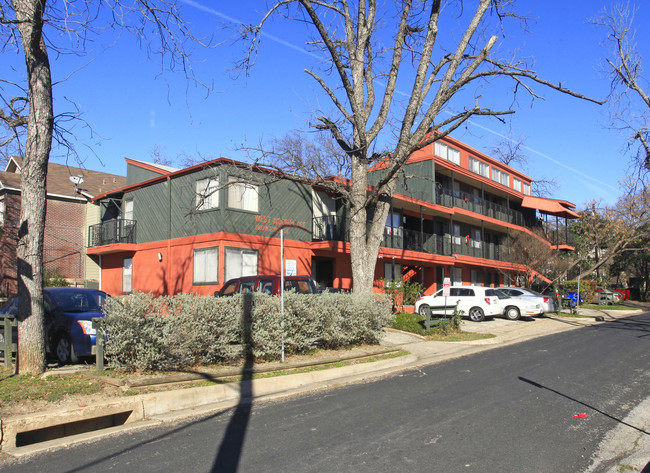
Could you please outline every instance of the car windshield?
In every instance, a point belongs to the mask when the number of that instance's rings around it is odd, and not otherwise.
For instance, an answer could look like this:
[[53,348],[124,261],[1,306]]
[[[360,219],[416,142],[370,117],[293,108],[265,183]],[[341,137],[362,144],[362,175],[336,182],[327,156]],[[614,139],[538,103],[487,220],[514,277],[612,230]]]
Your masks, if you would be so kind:
[[105,301],[106,295],[101,292],[95,292],[77,291],[73,290],[67,291],[62,291],[50,292],[49,296],[62,311],[67,312],[76,312],[101,311]]

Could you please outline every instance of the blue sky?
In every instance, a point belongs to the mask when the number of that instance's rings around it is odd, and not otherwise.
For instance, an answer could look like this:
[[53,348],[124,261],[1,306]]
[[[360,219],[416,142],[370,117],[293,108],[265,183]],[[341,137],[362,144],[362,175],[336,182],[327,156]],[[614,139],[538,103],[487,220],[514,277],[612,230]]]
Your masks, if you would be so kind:
[[[172,160],[183,154],[214,158],[223,156],[243,160],[245,155],[233,149],[246,144],[253,145],[284,135],[294,129],[306,129],[313,110],[329,109],[330,105],[317,84],[303,70],[314,65],[315,57],[304,49],[304,37],[298,25],[275,21],[263,41],[257,63],[249,76],[235,78],[231,71],[233,62],[242,53],[240,46],[225,42],[210,50],[196,49],[194,70],[200,78],[214,85],[212,93],[188,84],[181,73],[162,72],[156,59],[149,60],[134,38],[125,35],[112,47],[106,48],[101,37],[91,44],[91,52],[84,57],[56,56],[51,57],[54,79],[59,82],[55,89],[56,111],[61,112],[69,99],[79,106],[95,134],[91,137],[79,126],[74,130],[84,143],[78,150],[86,168],[121,174],[125,173],[124,157],[151,161],[153,148],[159,147]],[[522,170],[535,179],[554,179],[560,186],[553,197],[565,199],[579,205],[595,198],[612,204],[619,194],[618,181],[628,173],[629,157],[624,154],[627,136],[607,128],[607,108],[537,87],[546,99],[533,102],[521,95],[516,114],[503,124],[494,119],[477,117],[453,136],[486,153],[505,136],[521,137],[525,142],[530,165]],[[518,49],[521,55],[536,57],[535,70],[543,77],[595,98],[604,99],[609,91],[609,82],[598,68],[605,51],[600,47],[605,31],[588,23],[609,1],[586,0],[540,1],[520,1],[520,10],[537,20],[529,24],[530,34],[518,33],[499,39],[498,48],[503,51]],[[200,34],[214,34],[217,41],[227,38],[228,32],[222,29],[222,21],[230,20],[248,23],[258,22],[266,2],[258,1],[182,0],[184,14]],[[649,57],[647,32],[638,31],[637,40],[641,54]],[[635,21],[639,25],[648,24],[648,8],[642,4]],[[511,99],[504,94],[501,107],[510,107]],[[15,68],[24,67],[16,55]],[[52,161],[62,162],[61,158],[53,155]]]

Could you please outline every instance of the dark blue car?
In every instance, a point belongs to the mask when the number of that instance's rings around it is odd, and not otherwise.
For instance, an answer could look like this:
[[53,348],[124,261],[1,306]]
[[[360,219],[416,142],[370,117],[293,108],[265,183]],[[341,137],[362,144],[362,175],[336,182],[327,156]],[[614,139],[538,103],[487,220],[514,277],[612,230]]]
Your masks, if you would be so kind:
[[[78,362],[80,358],[95,355],[96,330],[92,328],[92,318],[104,316],[102,308],[108,294],[98,290],[79,288],[44,288],[44,297],[45,326],[46,340],[46,351],[48,355],[58,360],[60,364],[74,363]],[[14,297],[9,300],[0,311],[15,316],[17,312],[18,298]]]

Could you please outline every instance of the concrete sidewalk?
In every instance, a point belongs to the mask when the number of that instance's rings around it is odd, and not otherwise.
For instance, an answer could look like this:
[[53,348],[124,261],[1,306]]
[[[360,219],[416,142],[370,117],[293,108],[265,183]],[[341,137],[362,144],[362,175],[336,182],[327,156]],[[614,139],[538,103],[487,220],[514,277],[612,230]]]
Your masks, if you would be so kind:
[[[516,321],[493,319],[478,323],[463,320],[462,327],[463,331],[483,332],[497,335],[493,338],[467,342],[442,342],[430,341],[413,334],[387,329],[382,345],[389,351],[399,349],[408,350],[409,355],[367,363],[359,363],[341,367],[260,379],[251,379],[240,382],[187,388],[116,398],[108,402],[67,410],[53,410],[2,419],[2,452],[14,456],[22,456],[41,451],[62,447],[130,429],[142,428],[191,417],[204,415],[245,402],[269,400],[363,381],[418,367],[475,353],[492,348],[516,343],[537,337],[601,323],[622,318],[641,312],[637,309],[628,311],[587,310],[582,308],[581,313],[587,318],[560,317],[553,315],[540,318],[526,318]],[[287,364],[284,369],[293,368]]]

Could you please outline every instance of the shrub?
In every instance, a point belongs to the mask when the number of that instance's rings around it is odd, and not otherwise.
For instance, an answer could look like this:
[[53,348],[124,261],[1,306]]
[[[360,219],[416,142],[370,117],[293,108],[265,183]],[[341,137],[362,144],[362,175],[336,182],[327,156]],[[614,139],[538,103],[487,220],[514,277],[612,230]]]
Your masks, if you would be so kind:
[[280,297],[257,293],[249,295],[220,298],[182,294],[171,296],[154,297],[150,294],[138,293],[130,295],[119,301],[110,299],[105,307],[104,329],[107,333],[105,351],[107,359],[113,364],[131,371],[176,370],[194,366],[241,360],[247,348],[256,359],[279,359],[284,341],[285,353],[305,353],[313,347],[315,341],[328,348],[336,348],[363,343],[379,343],[383,327],[389,324],[392,317],[389,303],[384,297],[337,294],[298,294],[290,292],[285,294],[284,318],[282,318]]
[[48,269],[44,270],[43,275],[43,287],[69,287],[64,275],[60,273],[58,269],[54,268],[55,269]]
[[[596,292],[598,284],[596,281],[590,280],[581,280],[579,285],[581,298],[582,297],[586,303],[591,302]],[[565,293],[578,291],[578,280],[573,280],[571,281],[565,281],[561,284]]]

